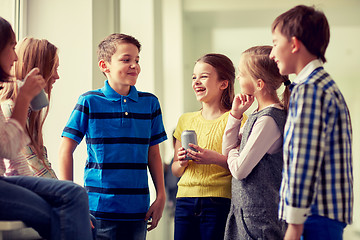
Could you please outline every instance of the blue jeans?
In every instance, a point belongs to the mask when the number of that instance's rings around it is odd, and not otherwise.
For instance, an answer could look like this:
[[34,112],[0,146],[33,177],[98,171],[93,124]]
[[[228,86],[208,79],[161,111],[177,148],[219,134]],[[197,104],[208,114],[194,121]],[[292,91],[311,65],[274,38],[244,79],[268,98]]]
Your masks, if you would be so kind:
[[308,217],[304,224],[304,227],[302,239],[305,240],[320,240],[324,239],[329,240],[342,240],[343,238],[343,232],[346,225],[345,223],[330,219],[329,218],[317,215],[313,215]]
[[231,200],[226,198],[210,197],[201,197],[199,198],[196,197],[192,198],[178,198],[176,203],[175,218],[175,227],[174,240],[223,240],[226,222],[230,207]]
[[147,231],[147,223],[145,220],[137,221],[114,221],[98,219],[96,221],[97,236],[96,240],[115,240],[119,239],[124,240],[145,240]]
[[0,220],[21,220],[28,226],[34,228],[43,238],[55,240],[62,239],[66,240],[77,239],[92,239],[90,223],[90,218],[87,193],[84,188],[69,181],[61,181],[54,179],[35,177],[17,176],[19,177],[0,177]]

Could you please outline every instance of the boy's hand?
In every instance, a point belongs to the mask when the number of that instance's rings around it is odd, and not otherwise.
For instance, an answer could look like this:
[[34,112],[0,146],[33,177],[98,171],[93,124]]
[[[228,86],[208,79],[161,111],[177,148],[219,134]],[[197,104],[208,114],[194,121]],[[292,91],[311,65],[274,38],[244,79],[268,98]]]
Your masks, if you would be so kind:
[[90,219],[90,223],[91,229],[95,229],[95,226],[94,226],[92,221]]
[[284,240],[300,240],[303,232],[304,225],[302,224],[288,224],[288,226],[287,230],[285,234]]
[[146,221],[148,221],[148,223],[146,224],[151,225],[146,229],[149,231],[150,231],[157,227],[158,223],[160,220],[162,216],[163,211],[165,204],[165,197],[163,198],[157,198],[150,207],[146,215],[145,220]]
[[254,96],[242,94],[241,93],[236,95],[233,101],[231,112],[231,115],[236,118],[239,119],[240,119],[245,111],[251,106],[254,101]]

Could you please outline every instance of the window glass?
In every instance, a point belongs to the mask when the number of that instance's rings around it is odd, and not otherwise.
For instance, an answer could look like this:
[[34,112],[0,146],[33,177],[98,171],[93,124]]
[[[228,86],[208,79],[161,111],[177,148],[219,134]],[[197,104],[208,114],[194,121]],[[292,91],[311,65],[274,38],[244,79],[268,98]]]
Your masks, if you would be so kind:
[[7,20],[13,27],[14,29],[15,23],[15,2],[17,1],[11,0],[1,0],[0,3],[0,16]]
[[0,0],[0,16],[7,20],[12,26],[18,41],[19,35],[19,27],[20,7],[20,2],[24,2],[25,1],[17,0]]

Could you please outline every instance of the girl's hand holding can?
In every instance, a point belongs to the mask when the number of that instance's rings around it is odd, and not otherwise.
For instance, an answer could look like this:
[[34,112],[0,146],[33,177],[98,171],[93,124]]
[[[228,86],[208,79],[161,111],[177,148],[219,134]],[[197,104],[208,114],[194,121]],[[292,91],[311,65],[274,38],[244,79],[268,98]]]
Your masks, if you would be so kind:
[[180,147],[178,150],[178,158],[179,162],[178,160],[180,166],[183,167],[187,167],[188,165],[189,160],[186,159],[187,150],[183,147]]
[[225,161],[226,163],[226,157],[219,153],[213,150],[206,149],[194,144],[190,143],[189,144],[190,147],[187,151],[188,156],[197,164],[219,164],[219,158],[220,160],[221,161]]

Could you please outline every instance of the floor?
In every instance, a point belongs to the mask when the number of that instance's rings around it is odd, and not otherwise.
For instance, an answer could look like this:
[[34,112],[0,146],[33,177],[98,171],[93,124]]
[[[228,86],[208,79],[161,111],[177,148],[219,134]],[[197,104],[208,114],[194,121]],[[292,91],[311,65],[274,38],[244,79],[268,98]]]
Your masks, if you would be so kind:
[[[166,206],[164,210],[163,216],[157,228],[147,234],[147,240],[173,240],[174,222],[173,214],[172,209]],[[360,229],[355,229],[353,225],[350,225],[345,228],[343,239],[344,240],[360,240]]]

